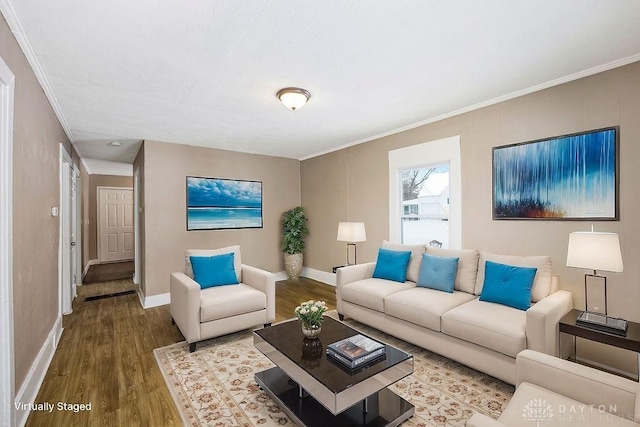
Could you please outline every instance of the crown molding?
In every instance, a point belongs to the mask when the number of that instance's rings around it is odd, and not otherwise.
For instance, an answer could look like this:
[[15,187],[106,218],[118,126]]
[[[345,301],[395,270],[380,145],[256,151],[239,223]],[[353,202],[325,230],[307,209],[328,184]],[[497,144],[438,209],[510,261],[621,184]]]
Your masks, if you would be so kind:
[[0,11],[4,17],[33,71],[52,107],[68,139],[74,143],[73,135],[51,86],[32,46],[18,18],[10,1],[8,0],[0,0]]
[[581,71],[536,85],[469,106],[421,121],[378,134],[333,148],[297,159],[302,161],[351,147],[357,145],[396,134],[456,116],[506,101],[526,95],[576,80],[630,64],[635,62],[640,61],[640,54],[636,54],[631,56],[617,60]]

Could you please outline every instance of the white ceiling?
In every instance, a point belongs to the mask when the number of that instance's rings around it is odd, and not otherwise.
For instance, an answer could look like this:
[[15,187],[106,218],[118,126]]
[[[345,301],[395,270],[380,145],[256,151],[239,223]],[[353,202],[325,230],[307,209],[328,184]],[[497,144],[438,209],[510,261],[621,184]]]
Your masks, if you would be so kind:
[[[147,139],[302,159],[367,140],[634,61],[640,60],[640,1],[636,0],[421,0],[389,1],[379,0],[269,1],[247,0],[166,0],[144,1],[118,0],[0,0],[2,11],[28,57],[69,136],[82,157],[132,163],[140,141]],[[312,97],[307,106],[295,112],[285,109],[274,96],[278,89],[295,85],[310,90]],[[113,139],[124,143],[120,148],[107,145]]]

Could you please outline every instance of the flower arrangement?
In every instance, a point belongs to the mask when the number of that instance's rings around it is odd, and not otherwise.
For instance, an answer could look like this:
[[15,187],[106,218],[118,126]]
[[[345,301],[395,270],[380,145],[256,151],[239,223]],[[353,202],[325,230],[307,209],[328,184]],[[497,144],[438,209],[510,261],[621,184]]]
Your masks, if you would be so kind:
[[321,326],[323,318],[323,315],[326,310],[326,303],[323,301],[318,301],[310,300],[300,304],[300,305],[295,308],[295,312],[298,319],[299,319],[305,324],[311,326]]

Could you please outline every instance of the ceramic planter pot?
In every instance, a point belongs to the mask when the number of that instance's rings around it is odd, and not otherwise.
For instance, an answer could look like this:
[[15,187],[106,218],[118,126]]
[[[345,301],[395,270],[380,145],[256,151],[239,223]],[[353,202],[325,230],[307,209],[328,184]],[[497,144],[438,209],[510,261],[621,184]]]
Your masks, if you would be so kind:
[[284,253],[284,257],[285,269],[287,274],[290,279],[297,279],[300,275],[302,271],[303,265],[303,253],[290,254]]

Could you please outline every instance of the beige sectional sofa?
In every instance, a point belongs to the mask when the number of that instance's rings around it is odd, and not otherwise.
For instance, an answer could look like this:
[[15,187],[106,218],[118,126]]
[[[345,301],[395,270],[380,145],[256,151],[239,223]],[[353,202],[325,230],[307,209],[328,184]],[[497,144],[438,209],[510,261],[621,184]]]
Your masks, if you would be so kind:
[[[372,278],[375,267],[375,262],[340,268],[337,272],[337,310],[341,318],[351,318],[397,337],[491,375],[512,384],[516,381],[515,362],[517,354],[526,348],[556,356],[559,352],[558,320],[572,309],[572,296],[568,291],[558,290],[557,278],[551,274],[551,259],[545,256],[528,257],[497,255],[475,250],[452,250],[428,247],[422,245],[408,246],[383,242],[383,248],[394,250],[408,250],[412,252],[407,272],[407,280],[403,283],[382,279]],[[499,304],[479,300],[484,280],[485,260],[504,264],[537,268],[531,294],[531,307],[526,311]],[[422,255],[425,251],[432,255],[459,258],[453,293],[417,286],[418,276]]]

